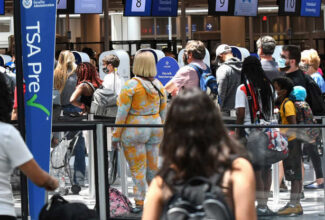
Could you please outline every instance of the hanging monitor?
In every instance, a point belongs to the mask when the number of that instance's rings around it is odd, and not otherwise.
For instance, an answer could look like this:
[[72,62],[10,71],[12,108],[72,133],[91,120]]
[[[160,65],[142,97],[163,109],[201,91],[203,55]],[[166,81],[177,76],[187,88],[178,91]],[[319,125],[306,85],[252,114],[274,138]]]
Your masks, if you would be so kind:
[[57,0],[57,9],[67,9],[67,0]]
[[152,11],[151,15],[154,16],[160,16],[171,17],[175,17],[177,16],[178,8],[178,0],[153,0],[152,3]]
[[258,0],[235,0],[235,4],[234,15],[237,16],[257,16],[258,4]]
[[124,16],[151,16],[151,10],[152,0],[125,0],[124,12]]
[[301,16],[315,17],[319,17],[320,16],[321,6],[321,0],[301,0]]
[[234,4],[235,0],[209,0],[208,3],[208,14],[211,15],[228,16],[233,16],[234,14]]
[[279,10],[278,15],[283,16],[300,16],[301,2],[301,0],[281,0],[283,1],[279,1]]
[[57,0],[57,13],[60,14],[73,14],[74,12],[74,1],[70,0]]
[[4,15],[5,13],[5,2],[4,1],[6,0],[0,0],[0,15]]
[[102,0],[75,0],[75,4],[74,11],[75,14],[101,14],[103,11],[102,4]]

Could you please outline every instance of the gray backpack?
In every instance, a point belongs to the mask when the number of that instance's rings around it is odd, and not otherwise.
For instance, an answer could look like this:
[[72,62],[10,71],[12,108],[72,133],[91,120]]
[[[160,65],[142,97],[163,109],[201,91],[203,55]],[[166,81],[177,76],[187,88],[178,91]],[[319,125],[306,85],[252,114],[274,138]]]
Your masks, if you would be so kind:
[[113,90],[106,88],[101,87],[101,88],[96,89],[93,95],[90,111],[90,113],[94,114],[95,116],[104,117],[116,117],[118,107],[117,106],[117,100],[118,96],[115,91],[115,76],[114,78],[114,90]]

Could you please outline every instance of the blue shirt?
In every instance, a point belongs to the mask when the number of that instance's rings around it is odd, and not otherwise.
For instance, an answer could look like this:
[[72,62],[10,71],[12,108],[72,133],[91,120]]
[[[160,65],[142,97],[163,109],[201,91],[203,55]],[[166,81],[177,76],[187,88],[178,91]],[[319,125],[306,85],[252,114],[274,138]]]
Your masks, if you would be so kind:
[[320,74],[320,73],[317,72],[311,75],[311,76],[313,79],[317,84],[320,88],[323,94],[324,92],[325,94],[325,82],[323,78]]

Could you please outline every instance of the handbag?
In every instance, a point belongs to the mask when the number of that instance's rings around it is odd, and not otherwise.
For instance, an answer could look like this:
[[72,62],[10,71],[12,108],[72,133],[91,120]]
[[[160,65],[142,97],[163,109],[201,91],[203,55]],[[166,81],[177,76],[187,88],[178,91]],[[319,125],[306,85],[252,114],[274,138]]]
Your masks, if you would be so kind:
[[[276,163],[284,159],[288,156],[288,143],[286,139],[280,132],[280,128],[256,128],[251,130],[247,137],[247,143],[246,147],[251,157],[251,161],[254,165],[258,165],[262,166],[269,165]],[[253,98],[248,87],[246,83],[245,84],[247,95],[251,119],[251,124],[271,125],[272,123],[259,118],[254,122],[252,107],[253,103]]]

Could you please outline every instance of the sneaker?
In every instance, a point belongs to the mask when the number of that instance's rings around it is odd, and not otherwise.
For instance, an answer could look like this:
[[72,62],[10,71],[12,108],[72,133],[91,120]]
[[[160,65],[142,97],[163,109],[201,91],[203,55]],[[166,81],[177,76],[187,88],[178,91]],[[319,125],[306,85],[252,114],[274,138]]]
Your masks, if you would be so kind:
[[277,213],[272,211],[267,205],[259,205],[256,207],[257,215],[260,216],[273,216],[277,215]]
[[323,189],[324,187],[324,183],[320,184],[318,184],[315,182],[304,186],[304,189]]
[[277,214],[280,216],[296,216],[301,215],[303,214],[303,210],[301,204],[299,203],[295,205],[290,203],[287,203],[286,206],[285,206],[279,210]]

